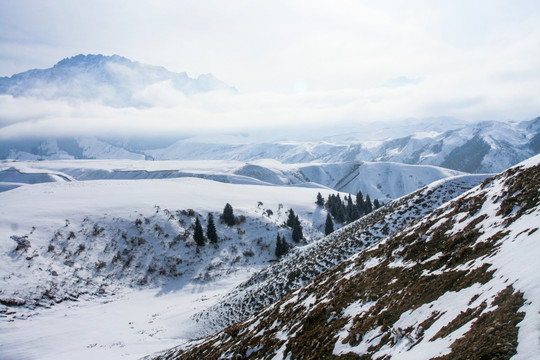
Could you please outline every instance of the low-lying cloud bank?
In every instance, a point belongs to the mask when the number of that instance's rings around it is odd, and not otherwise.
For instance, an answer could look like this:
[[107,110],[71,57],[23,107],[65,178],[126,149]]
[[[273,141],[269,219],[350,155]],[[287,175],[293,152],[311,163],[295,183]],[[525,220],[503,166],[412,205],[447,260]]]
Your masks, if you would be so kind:
[[540,96],[531,81],[523,80],[512,90],[476,84],[461,88],[451,78],[443,79],[416,79],[412,81],[394,81],[392,86],[385,86],[364,90],[351,89],[324,92],[284,93],[259,93],[235,94],[219,91],[187,96],[173,89],[167,82],[157,83],[136,94],[137,106],[127,107],[110,107],[100,97],[89,101],[73,99],[55,100],[46,100],[38,93],[33,97],[13,97],[9,95],[0,95],[0,140],[27,137],[95,135],[171,135],[186,136],[212,133],[273,130],[288,131],[350,125],[357,128],[368,123],[401,121],[408,118],[427,118],[437,116],[447,116],[466,121],[495,120],[522,120],[537,117],[540,109]]

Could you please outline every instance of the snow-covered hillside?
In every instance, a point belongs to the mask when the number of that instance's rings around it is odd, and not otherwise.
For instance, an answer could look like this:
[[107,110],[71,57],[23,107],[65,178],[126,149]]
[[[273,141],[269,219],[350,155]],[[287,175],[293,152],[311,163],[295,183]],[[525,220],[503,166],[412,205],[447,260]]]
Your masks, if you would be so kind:
[[[84,293],[109,293],[107,286],[154,283],[164,277],[186,276],[190,279],[209,279],[227,274],[239,266],[260,266],[275,258],[274,252],[276,236],[278,232],[290,239],[290,230],[283,225],[290,207],[300,216],[307,242],[321,237],[326,213],[316,207],[314,201],[319,191],[328,196],[330,190],[226,184],[192,178],[182,178],[170,180],[106,181],[47,183],[21,187],[1,194],[0,224],[2,264],[1,271],[5,282],[1,290],[1,301],[33,305],[48,305]],[[218,228],[219,244],[197,247],[193,241],[193,227],[197,216],[206,228],[208,213],[213,213]],[[231,227],[220,224],[219,217],[226,202],[233,205],[239,224]]]
[[14,166],[0,166],[0,192],[6,191],[26,184],[32,184],[50,182],[60,182],[73,181],[73,178],[63,173],[48,169],[38,169],[26,166],[25,164],[18,163]]
[[[52,182],[21,186],[0,194],[0,327],[0,359],[37,358],[44,359],[94,358],[115,359],[120,357],[135,358],[174,344],[173,340],[192,338],[198,334],[188,316],[215,301],[212,297],[227,290],[275,259],[276,237],[278,233],[292,246],[304,245],[324,236],[325,210],[317,207],[315,201],[318,191],[325,197],[336,191],[293,187],[229,184],[194,178],[172,179],[110,180]],[[214,217],[219,240],[215,245],[207,240],[205,246],[196,246],[194,239],[194,226],[197,216],[206,231],[210,212]],[[291,229],[284,225],[291,207],[299,217],[305,240],[297,244],[291,240]],[[229,227],[219,221],[226,202],[233,206],[237,224]],[[55,348],[67,337],[73,338],[73,343],[62,351]],[[128,309],[142,308],[139,315],[121,309],[123,305]],[[88,337],[81,333],[83,329],[93,336]],[[113,322],[107,314],[114,310]],[[102,321],[110,328],[102,329]],[[72,321],[63,317],[68,313]],[[129,327],[127,322],[138,322]]]
[[479,184],[489,176],[485,175],[467,175],[437,181],[426,187],[393,201],[376,211],[316,242],[305,247],[297,248],[285,258],[255,274],[247,281],[229,293],[215,305],[200,312],[194,317],[209,334],[248,317],[265,306],[274,302],[287,293],[300,287],[323,272],[337,265],[359,251],[402,229],[408,224],[430,212],[453,198]]
[[120,56],[87,55],[83,54],[64,59],[48,69],[34,69],[8,77],[0,77],[0,94],[9,94],[16,97],[25,96],[36,97],[49,100],[70,99],[98,102],[111,106],[120,107],[133,106],[137,107],[153,105],[146,102],[144,94],[153,91],[159,91],[160,87],[170,88],[185,94],[191,94],[216,90],[237,91],[209,74],[200,75],[197,79],[191,78],[185,73],[173,73],[162,67],[143,64]]
[[0,181],[9,178],[13,182],[23,182],[13,175],[20,174],[21,179],[26,178],[30,172],[40,172],[55,176],[55,174],[64,174],[65,178],[79,180],[160,179],[188,177],[204,178],[222,182],[239,184],[296,186],[331,189],[347,193],[355,194],[359,191],[373,199],[386,201],[402,196],[439,179],[463,174],[459,172],[432,166],[419,166],[394,163],[369,163],[353,162],[330,164],[323,163],[303,164],[284,164],[271,160],[263,160],[246,163],[237,161],[153,161],[101,160],[85,161],[81,160],[65,161],[17,162],[5,162],[0,165]]
[[485,181],[479,186],[446,204],[396,233],[366,248],[255,315],[212,336],[169,351],[156,359],[244,358],[311,359],[321,358],[450,359],[530,359],[537,358],[540,351],[538,340],[540,336],[540,278],[537,268],[537,260],[540,255],[540,191],[540,155]]

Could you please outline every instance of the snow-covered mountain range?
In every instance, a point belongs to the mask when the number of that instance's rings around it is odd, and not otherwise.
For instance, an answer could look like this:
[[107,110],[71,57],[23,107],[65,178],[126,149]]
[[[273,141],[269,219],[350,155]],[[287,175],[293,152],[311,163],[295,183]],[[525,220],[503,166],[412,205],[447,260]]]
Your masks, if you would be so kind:
[[[159,135],[146,136],[140,130],[137,136],[130,132],[129,121],[125,123],[126,136],[110,134],[108,138],[87,135],[71,137],[48,135],[42,138],[35,132],[25,137],[13,129],[14,110],[5,112],[6,119],[0,119],[14,133],[0,141],[0,159],[34,160],[49,159],[136,159],[159,160],[225,160],[252,161],[262,159],[273,159],[285,163],[369,161],[382,161],[421,165],[433,165],[471,173],[499,172],[540,152],[540,118],[523,121],[497,121],[467,122],[445,117],[422,119],[410,119],[393,122],[374,122],[369,119],[358,119],[345,124],[329,120],[327,124],[285,131],[279,127],[261,133],[247,129],[228,132],[222,129],[217,134],[211,127],[194,135],[181,130],[192,118],[180,119],[178,131]],[[79,104],[69,114],[80,114],[79,107],[94,103],[108,107],[137,109],[159,106],[153,102],[156,98],[167,99],[167,106],[183,107],[181,100],[169,94],[174,93],[189,97],[196,94],[219,91],[230,94],[238,91],[209,74],[193,79],[185,73],[173,73],[161,67],[139,63],[117,55],[78,55],[62,60],[49,69],[35,69],[0,79],[0,93],[19,98],[27,97]],[[53,110],[42,115],[31,113],[22,119],[31,128],[33,122],[56,114]],[[147,125],[144,129],[152,129],[152,114],[143,120]],[[93,118],[84,118],[81,126],[85,125]],[[119,116],[106,111],[104,117]],[[261,120],[255,117],[251,120],[256,124]],[[29,106],[23,101],[20,106]]]
[[[371,231],[360,220],[327,240],[339,248],[344,243],[356,242],[365,248],[332,268],[300,267],[288,273],[286,268],[277,267],[264,275],[278,282],[301,283],[305,270],[308,282],[297,290],[290,292],[256,314],[213,335],[176,348],[154,358],[159,359],[241,358],[266,359],[311,359],[332,358],[389,359],[453,359],[476,358],[533,359],[539,355],[540,291],[540,277],[536,267],[540,252],[538,226],[540,218],[540,156],[531,159],[492,178],[486,179],[482,184],[375,243],[364,244],[363,232]],[[264,301],[264,291],[258,300],[254,293],[246,301]],[[388,216],[382,208],[371,216]],[[259,276],[243,285],[248,287],[258,281]],[[317,254],[322,258],[333,256],[324,251]],[[312,269],[321,273],[313,279]]]
[[[540,117],[536,119],[517,123],[507,123],[491,121],[471,124],[451,124],[454,128],[442,131],[408,133],[404,131],[407,136],[373,141],[363,141],[350,137],[343,139],[336,137],[322,138],[318,141],[272,141],[239,137],[224,137],[220,139],[199,137],[182,139],[150,139],[127,140],[86,137],[40,140],[41,139],[9,140],[3,141],[0,145],[0,158],[23,160],[66,159],[140,159],[167,160],[226,160],[249,161],[264,159],[273,159],[285,163],[298,163],[321,162],[329,163],[353,161],[382,161],[421,165],[433,165],[471,173],[499,172],[540,152]],[[434,119],[430,122],[443,121]]]
[[153,87],[158,88],[164,86],[175,90],[187,95],[198,93],[218,90],[234,92],[237,91],[210,74],[203,74],[195,79],[190,77],[185,73],[175,73],[159,66],[154,66],[132,61],[122,56],[82,55],[83,54],[61,60],[51,68],[45,69],[34,69],[7,77],[0,77],[0,94],[8,94],[16,97],[27,96],[51,100],[66,99],[92,101],[115,107],[125,107],[129,106],[142,107],[152,105],[146,102],[144,92]]
[[[199,349],[258,358],[258,351],[297,351],[293,344],[301,330],[287,328],[293,322],[311,317],[307,312],[329,303],[335,304],[329,318],[314,322],[326,325],[315,332],[336,332],[338,337],[314,338],[324,351],[361,352],[356,342],[338,346],[346,331],[356,328],[354,306],[363,309],[382,298],[399,304],[399,293],[414,299],[430,291],[408,287],[425,277],[427,288],[446,290],[438,283],[459,284],[479,274],[489,283],[477,286],[483,297],[472,299],[475,284],[429,297],[437,314],[414,313],[407,303],[397,309],[408,315],[413,329],[450,330],[467,314],[467,324],[474,324],[474,317],[495,312],[493,301],[509,273],[497,266],[510,257],[496,254],[513,251],[531,265],[539,250],[528,241],[537,237],[534,226],[538,221],[538,170],[539,157],[485,182],[487,175],[462,175],[443,179],[389,204],[323,239],[327,209],[314,204],[318,191],[325,197],[336,190],[263,184],[227,183],[192,177],[173,176],[176,171],[165,171],[161,162],[125,162],[122,166],[95,161],[57,161],[19,164],[19,169],[11,166],[5,171],[13,176],[48,174],[55,181],[23,185],[0,194],[1,278],[0,326],[11,331],[0,331],[1,354],[7,358],[33,358],[49,359],[138,357],[181,343],[253,315],[219,334],[225,345],[234,342],[234,349],[213,345],[213,337],[199,347],[175,349],[168,356],[200,359]],[[415,348],[407,339],[418,341],[422,350],[438,337],[423,337],[421,330],[409,332],[409,326],[382,322],[382,327],[365,330],[382,332],[376,345],[370,335],[354,341],[368,341],[375,351],[401,352]],[[290,227],[284,225],[289,207],[294,209],[304,229],[305,240],[293,251],[274,264],[277,233],[292,244]],[[528,307],[522,311],[536,315],[538,298],[527,284],[538,284],[530,268],[507,281],[524,294]],[[197,216],[206,229],[211,212],[217,222],[218,244],[195,245],[194,226]],[[239,222],[231,228],[218,221],[225,202],[233,204]],[[468,334],[461,325],[459,334],[452,330],[442,338],[441,355],[450,348],[450,342]],[[257,322],[254,312],[275,301],[280,302],[262,311],[275,317]],[[358,289],[371,289],[369,294],[351,292],[344,279],[348,279]],[[444,203],[483,181],[483,186],[449,203]],[[202,163],[195,170],[215,171],[216,164]],[[362,276],[384,279],[379,288],[370,288],[372,281]],[[240,163],[221,163],[232,174]],[[263,346],[255,352],[257,345],[243,338],[245,332]],[[439,309],[449,308],[446,297],[457,304],[448,314]],[[516,340],[506,338],[506,333],[496,333],[515,348]],[[69,346],[57,348],[67,335],[71,340]],[[485,263],[500,271],[503,278],[490,272]],[[272,309],[282,309],[284,318],[278,319]],[[530,344],[519,339],[527,356]],[[284,336],[265,338],[275,330]],[[387,342],[387,333],[396,335],[395,341]],[[395,308],[384,302],[377,309]],[[304,307],[289,304],[310,302]],[[413,281],[406,277],[414,269]],[[291,311],[299,316],[290,321]],[[400,314],[388,314],[393,321]],[[236,340],[228,337],[233,330]],[[244,326],[249,330],[234,332]]]

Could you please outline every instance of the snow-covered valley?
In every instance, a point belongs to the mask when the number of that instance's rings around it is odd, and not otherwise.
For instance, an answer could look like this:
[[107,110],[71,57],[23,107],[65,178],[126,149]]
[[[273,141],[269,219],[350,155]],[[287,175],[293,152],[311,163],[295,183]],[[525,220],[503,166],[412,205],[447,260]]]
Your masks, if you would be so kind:
[[0,319],[0,352],[2,360],[38,359],[42,360],[71,359],[137,359],[151,353],[165,349],[199,336],[199,330],[190,318],[193,314],[215,303],[218,297],[248,277],[250,271],[240,271],[219,280],[201,283],[182,280],[171,281],[160,287],[125,289],[112,296],[97,298],[83,296],[78,301],[63,302],[49,309],[23,310],[18,312],[28,315],[27,319],[8,322],[4,318]]

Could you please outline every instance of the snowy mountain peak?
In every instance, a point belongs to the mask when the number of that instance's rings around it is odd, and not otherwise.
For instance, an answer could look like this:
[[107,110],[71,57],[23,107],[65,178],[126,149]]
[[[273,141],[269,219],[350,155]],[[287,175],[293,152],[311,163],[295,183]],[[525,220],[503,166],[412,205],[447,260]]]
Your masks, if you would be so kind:
[[124,57],[118,55],[106,56],[99,54],[89,54],[87,55],[81,54],[75,56],[66,58],[60,61],[54,65],[54,68],[59,68],[72,67],[76,66],[85,67],[91,65],[104,64],[102,63],[111,62],[129,64],[133,63],[132,61]]
[[96,101],[106,105],[118,107],[126,107],[130,106],[143,107],[155,105],[150,99],[161,93],[177,92],[186,95],[218,90],[233,92],[238,92],[235,88],[229,86],[210,74],[204,74],[196,78],[189,77],[185,72],[177,73],[169,71],[163,67],[139,63],[118,55],[107,56],[99,54],[92,54],[86,55],[80,54],[75,56],[61,60],[51,68],[31,70],[8,77],[0,77],[0,94],[9,94],[16,97],[23,96],[30,96],[49,100],[66,99],[73,99],[85,101]]

